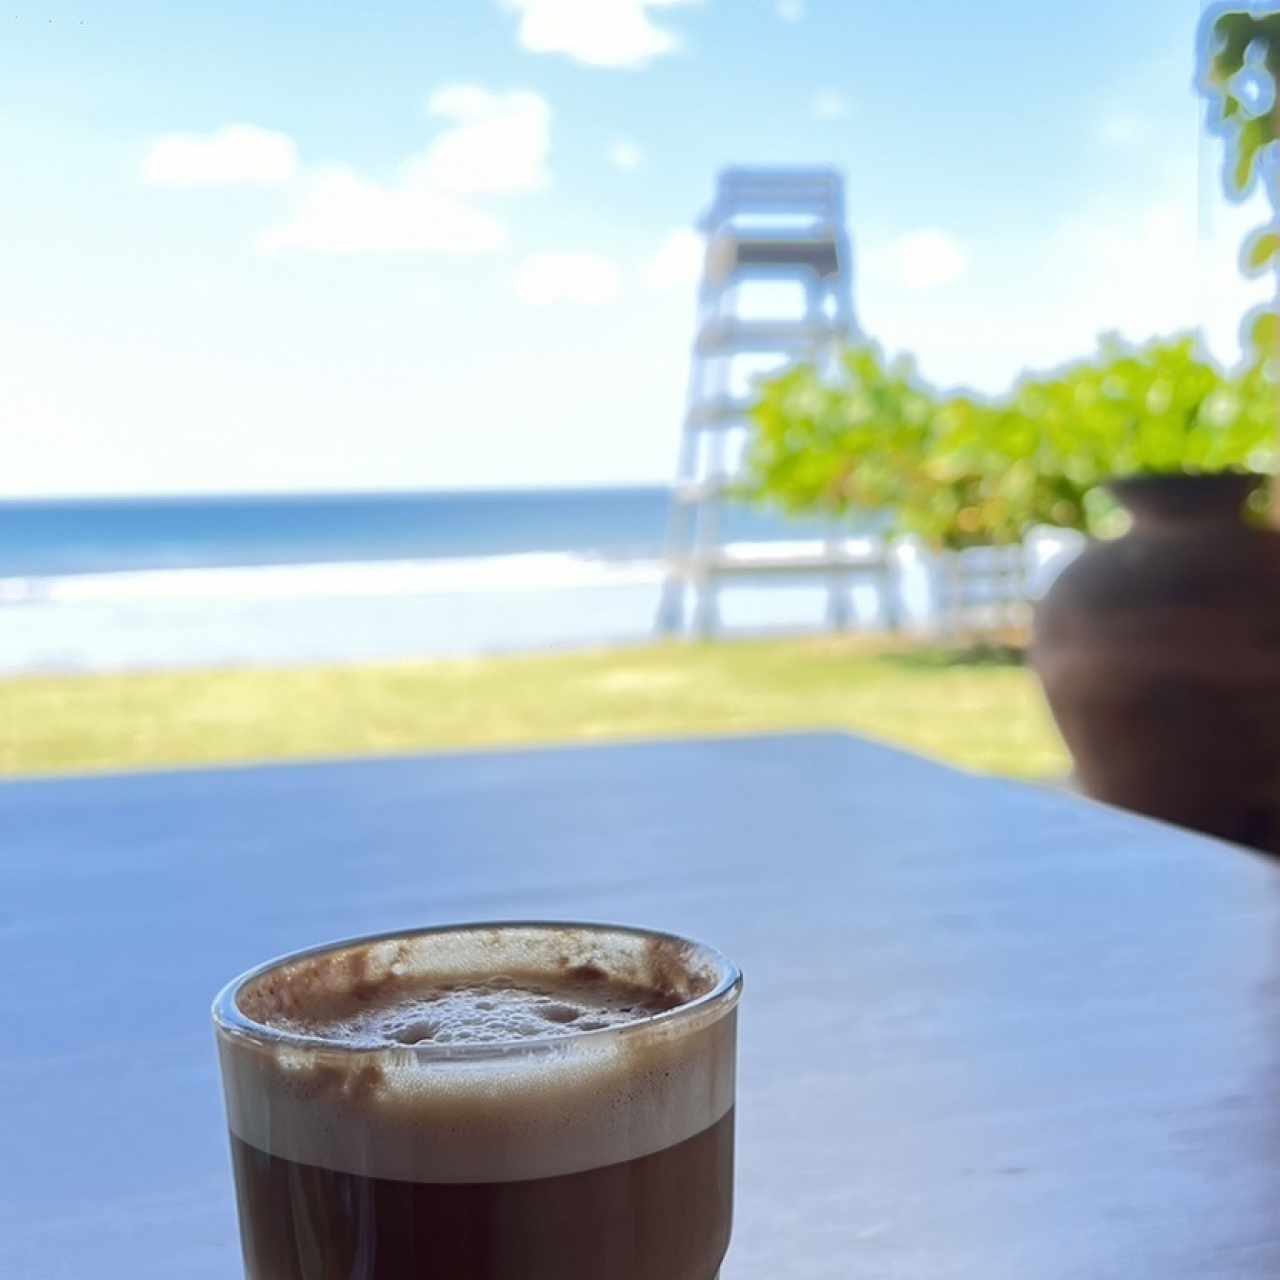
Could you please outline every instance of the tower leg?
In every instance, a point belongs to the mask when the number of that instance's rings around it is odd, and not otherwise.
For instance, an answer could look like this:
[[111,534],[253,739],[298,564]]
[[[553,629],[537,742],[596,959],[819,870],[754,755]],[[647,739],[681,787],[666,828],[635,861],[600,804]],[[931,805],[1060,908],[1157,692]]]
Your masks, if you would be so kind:
[[934,635],[943,642],[949,642],[955,638],[955,583],[950,558],[955,553],[945,550],[932,555],[930,567],[930,600]]
[[902,627],[901,580],[899,566],[890,548],[885,551],[886,560],[879,574],[878,605],[884,628],[891,633],[897,633]]
[[827,620],[828,626],[831,630],[843,632],[849,630],[853,620],[852,593],[852,585],[847,575],[842,573],[833,573],[828,579]]
[[657,628],[662,635],[677,635],[684,630],[684,581],[674,574],[667,577],[663,584],[657,615]]
[[719,628],[719,615],[717,587],[714,579],[703,577],[694,586],[695,600],[693,622],[693,632],[698,638],[706,640],[714,637]]

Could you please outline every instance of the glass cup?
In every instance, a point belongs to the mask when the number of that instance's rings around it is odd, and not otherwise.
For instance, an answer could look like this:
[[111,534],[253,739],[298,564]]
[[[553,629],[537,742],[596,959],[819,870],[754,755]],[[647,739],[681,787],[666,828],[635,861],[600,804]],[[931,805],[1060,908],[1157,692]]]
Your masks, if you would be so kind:
[[[671,935],[614,926],[549,923],[498,923],[435,928],[342,942],[277,959],[234,980],[218,995],[213,1012],[226,1100],[245,1268],[248,1280],[586,1280],[715,1280],[728,1244],[731,1224],[738,970],[715,950]],[[548,1035],[522,1025],[519,1038],[477,1041],[440,1033],[421,1019],[397,1031],[395,1042],[332,1030],[320,1010],[377,1005],[380,995],[415,985],[440,990],[537,986]],[[551,997],[573,983],[612,983],[663,994],[658,1010],[605,1026]]]

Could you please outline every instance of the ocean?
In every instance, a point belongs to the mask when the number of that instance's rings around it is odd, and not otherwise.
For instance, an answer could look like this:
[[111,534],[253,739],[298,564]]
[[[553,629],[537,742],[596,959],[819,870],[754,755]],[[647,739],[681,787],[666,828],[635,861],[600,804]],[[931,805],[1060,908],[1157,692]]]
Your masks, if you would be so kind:
[[[647,488],[445,493],[398,493],[30,501],[0,502],[0,578],[172,569],[484,559],[536,552],[616,561],[653,560],[660,556],[669,500],[667,489]],[[778,521],[746,509],[734,512],[739,534],[776,535]]]
[[[661,559],[670,499],[665,487],[607,489],[26,501],[0,501],[0,672],[16,673],[365,661],[640,642],[652,635],[662,577]],[[726,632],[820,627],[826,594],[815,584],[728,589],[721,605]],[[724,538],[735,543],[811,543],[823,537],[823,527],[733,506],[725,511]],[[907,564],[901,583],[907,619],[928,614],[928,583]],[[879,626],[882,603],[869,585],[854,590],[855,626]]]

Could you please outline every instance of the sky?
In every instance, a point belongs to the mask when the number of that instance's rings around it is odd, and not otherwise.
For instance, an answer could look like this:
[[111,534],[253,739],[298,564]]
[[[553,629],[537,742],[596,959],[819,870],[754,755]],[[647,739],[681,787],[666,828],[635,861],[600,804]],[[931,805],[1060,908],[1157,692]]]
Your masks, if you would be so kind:
[[249,0],[9,2],[0,22],[0,496],[625,484],[669,481],[675,467],[701,248],[692,228],[725,164],[833,164],[845,173],[859,327],[891,353],[910,352],[931,382],[999,393],[1020,373],[1088,354],[1103,330],[1138,339],[1199,327],[1221,360],[1238,358],[1238,320],[1267,290],[1237,272],[1238,243],[1264,211],[1227,205],[1218,192],[1219,153],[1192,88],[1199,0],[1075,0],[1069,5],[938,0],[388,0],[363,6]]

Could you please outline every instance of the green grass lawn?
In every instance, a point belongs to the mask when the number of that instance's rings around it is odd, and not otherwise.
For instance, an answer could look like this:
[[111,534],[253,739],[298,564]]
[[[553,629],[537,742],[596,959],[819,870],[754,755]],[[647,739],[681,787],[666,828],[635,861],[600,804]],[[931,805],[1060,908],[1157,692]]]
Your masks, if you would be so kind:
[[9,776],[638,738],[814,729],[847,729],[979,771],[1034,778],[1061,777],[1068,763],[1031,672],[1007,658],[895,647],[858,640],[828,638],[700,645],[669,644],[604,652],[454,660],[375,666],[6,679],[0,682],[0,772]]

